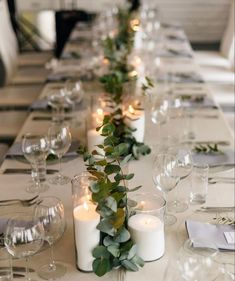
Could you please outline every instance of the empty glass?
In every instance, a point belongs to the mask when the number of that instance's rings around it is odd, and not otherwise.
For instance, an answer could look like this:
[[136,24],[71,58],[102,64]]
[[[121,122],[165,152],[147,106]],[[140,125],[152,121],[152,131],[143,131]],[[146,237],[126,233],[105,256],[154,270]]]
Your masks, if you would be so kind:
[[209,168],[208,164],[194,164],[192,171],[191,178],[191,183],[190,198],[190,202],[196,204],[202,204],[206,202],[207,191],[208,187],[208,178]]
[[40,176],[40,172],[39,168],[41,165],[41,163],[45,163],[48,153],[49,147],[47,137],[44,135],[36,135],[28,133],[23,137],[22,144],[22,150],[25,157],[30,163],[32,168],[32,172],[31,174],[33,181],[33,185],[31,185],[26,188],[26,191],[33,193],[38,193],[46,191],[49,187],[46,183],[42,183],[42,179]]
[[5,245],[5,242],[6,238],[0,237],[0,281],[11,281],[13,276],[12,275],[12,264],[11,255],[9,254]]
[[[180,146],[174,146],[168,149],[168,153],[173,155],[175,156],[178,163],[174,170],[174,176],[178,176],[180,178],[180,182],[184,179],[185,179],[191,174],[193,163],[191,152],[186,146],[178,145]],[[175,212],[183,212],[188,208],[188,204],[187,203],[180,200],[178,195],[178,191],[179,185],[177,185],[176,190],[176,198],[174,201],[169,203],[169,210]]]
[[39,216],[41,221],[44,227],[45,231],[45,239],[48,243],[50,247],[51,252],[50,259],[50,263],[44,265],[39,269],[38,273],[41,278],[48,280],[53,280],[62,276],[66,273],[66,267],[61,263],[54,260],[53,249],[54,244],[62,235],[64,233],[65,227],[64,207],[62,203],[58,198],[54,197],[42,197],[41,202],[36,208],[35,213],[38,218]]
[[57,176],[53,178],[50,179],[50,182],[53,184],[63,185],[69,182],[70,182],[70,178],[66,176],[62,175],[61,170],[62,172],[61,165],[61,160],[64,154],[68,151],[71,144],[71,135],[69,127],[64,123],[60,123],[62,124],[55,124],[50,127],[48,131],[48,135],[49,147],[50,152],[58,157],[59,161],[59,172]]
[[[153,180],[157,188],[164,193],[166,198],[168,192],[169,192],[176,187],[180,179],[179,175],[175,175],[174,171],[177,167],[178,164],[176,159],[174,156],[167,154],[160,154],[156,156],[156,157],[153,164],[153,170],[152,172]],[[165,216],[164,221],[166,225],[170,225],[174,224],[177,220],[175,216],[167,213],[167,199],[166,202],[166,212]]]
[[44,240],[44,230],[43,226],[38,217],[35,216],[34,213],[30,214],[31,213],[19,213],[11,218],[8,222],[5,235],[6,239],[5,240],[5,244],[8,251],[14,258],[25,258],[26,262],[25,268],[26,273],[25,280],[28,281],[33,280],[29,277],[28,264],[28,258],[38,252],[41,248],[43,244]]

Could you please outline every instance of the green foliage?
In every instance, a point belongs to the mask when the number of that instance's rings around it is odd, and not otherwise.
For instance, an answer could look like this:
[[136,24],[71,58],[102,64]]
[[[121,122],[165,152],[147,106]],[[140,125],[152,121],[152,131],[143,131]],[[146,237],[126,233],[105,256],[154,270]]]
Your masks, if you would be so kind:
[[127,227],[128,212],[127,211],[127,193],[140,188],[139,186],[131,190],[128,189],[127,182],[133,178],[135,174],[125,174],[122,167],[131,159],[132,155],[126,155],[128,150],[128,145],[122,142],[115,136],[116,128],[112,121],[111,115],[103,119],[103,125],[99,128],[105,137],[104,144],[100,147],[103,151],[102,157],[95,152],[91,154],[84,153],[84,157],[87,163],[87,170],[94,177],[89,187],[92,193],[92,200],[97,206],[97,211],[100,215],[101,219],[97,227],[101,233],[101,243],[93,251],[94,260],[93,265],[93,270],[98,276],[102,276],[106,273],[113,269],[121,266],[127,270],[137,271],[140,266],[141,268],[144,264],[141,258],[136,255],[136,247],[133,243]]

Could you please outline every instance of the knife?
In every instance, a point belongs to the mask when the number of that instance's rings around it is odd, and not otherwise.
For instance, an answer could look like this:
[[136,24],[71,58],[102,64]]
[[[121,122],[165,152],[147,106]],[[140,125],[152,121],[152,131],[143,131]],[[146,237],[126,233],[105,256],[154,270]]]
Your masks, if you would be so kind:
[[235,209],[235,207],[200,207],[202,208],[195,210],[198,212],[233,212]]
[[209,167],[209,172],[214,173],[216,173],[232,169],[234,169],[235,165],[234,163],[229,163],[225,164],[210,164]]
[[[25,273],[26,272],[26,268],[24,267],[18,266],[14,266],[13,265],[12,270],[16,272],[20,272]],[[0,270],[4,270],[9,268],[8,267],[0,266]],[[36,271],[32,268],[28,268],[28,271],[30,272],[34,272]]]
[[[8,168],[4,170],[3,173],[4,174],[31,174],[31,169],[20,169]],[[54,174],[58,172],[58,170],[54,169],[47,169],[46,172],[47,170],[47,174]]]

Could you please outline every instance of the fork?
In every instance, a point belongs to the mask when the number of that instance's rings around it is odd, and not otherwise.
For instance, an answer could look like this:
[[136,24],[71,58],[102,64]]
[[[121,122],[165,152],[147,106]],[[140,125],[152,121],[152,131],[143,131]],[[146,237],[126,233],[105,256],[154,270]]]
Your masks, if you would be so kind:
[[0,200],[0,206],[4,206],[13,205],[19,203],[24,206],[29,206],[40,203],[40,200],[38,200],[38,195],[35,196],[29,199],[12,199],[4,200]]
[[208,179],[208,183],[210,184],[214,184],[219,182],[226,183],[234,183],[235,181],[235,179],[234,178],[224,177],[209,177]]

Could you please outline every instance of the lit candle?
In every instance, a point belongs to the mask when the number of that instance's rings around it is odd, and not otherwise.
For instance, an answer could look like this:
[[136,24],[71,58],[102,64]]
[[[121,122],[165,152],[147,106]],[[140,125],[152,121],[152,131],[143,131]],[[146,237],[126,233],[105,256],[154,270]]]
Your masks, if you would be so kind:
[[99,244],[100,236],[100,231],[96,228],[100,220],[100,216],[96,211],[96,206],[90,202],[83,202],[85,203],[74,208],[73,214],[74,218],[75,238],[76,247],[77,263],[77,267],[82,271],[92,271],[92,263],[94,259],[92,255],[92,250]]
[[145,261],[153,261],[158,259],[162,257],[164,253],[165,249],[164,229],[164,225],[162,221],[157,217],[152,215],[144,214],[136,214],[129,218],[128,225],[129,230],[132,238],[134,242],[137,246],[137,252],[140,257]]
[[145,125],[145,114],[143,110],[136,110],[131,106],[133,105],[129,105],[128,110],[125,114],[126,116],[125,121],[127,126],[128,126],[133,129],[135,129],[136,130],[132,132],[133,137],[139,142],[143,142],[144,141]]
[[88,150],[90,153],[94,150],[96,150],[99,154],[103,155],[104,153],[104,151],[100,148],[96,146],[99,145],[103,144],[105,137],[101,135],[101,133],[100,131],[96,131],[96,129],[89,129],[87,133],[87,138]]
[[88,130],[87,135],[87,140],[88,150],[90,153],[94,150],[96,150],[102,155],[104,154],[103,150],[97,147],[97,145],[99,145],[103,144],[104,140],[104,138],[105,137],[101,136],[101,130],[97,131],[96,132],[96,128],[101,126],[103,124],[104,114],[103,109],[99,108],[98,108],[95,113],[92,114],[92,124],[93,128]]

